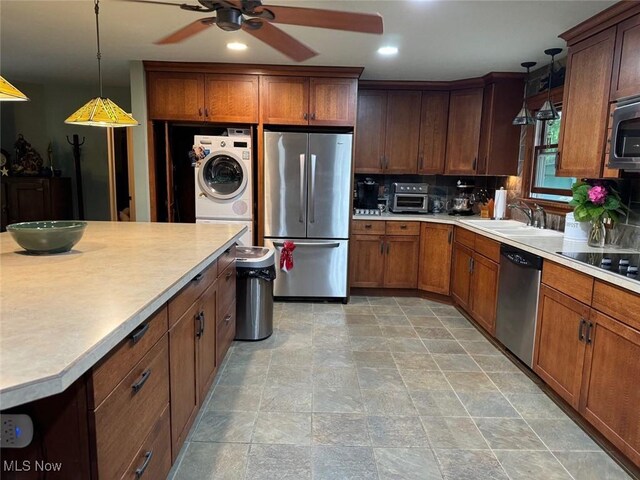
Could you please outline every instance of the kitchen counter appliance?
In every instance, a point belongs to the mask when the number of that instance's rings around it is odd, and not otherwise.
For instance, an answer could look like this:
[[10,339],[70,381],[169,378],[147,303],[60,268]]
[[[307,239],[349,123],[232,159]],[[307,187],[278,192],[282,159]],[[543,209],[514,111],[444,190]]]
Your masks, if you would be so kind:
[[542,265],[542,258],[511,246],[502,244],[501,249],[500,269],[496,323],[496,338],[529,367],[533,365],[533,350],[535,338],[535,331]]
[[420,183],[392,183],[392,195],[390,211],[394,213],[428,213],[429,207],[428,188],[428,184]]
[[618,254],[594,252],[558,252],[559,254],[577,261],[583,263],[617,274],[636,281],[640,281],[640,277],[638,271],[640,264],[640,253],[622,253]]
[[472,192],[476,185],[472,184],[462,183],[459,179],[456,186],[457,192],[451,203],[451,208],[449,212],[450,215],[454,215],[469,216],[474,214],[473,209],[473,205],[475,202],[475,198]]
[[609,158],[609,167],[631,170],[640,170],[640,98],[627,99],[629,100],[619,102],[613,114],[611,141],[612,143]]
[[276,269],[279,265],[281,252],[286,240],[295,243],[293,254],[293,268],[289,271],[280,270],[274,283],[274,297],[339,298],[346,302],[347,295],[348,239],[351,213],[352,145],[352,134],[334,134],[266,131],[264,135],[264,181],[265,191],[264,226],[265,246],[276,248]]
[[370,178],[366,178],[365,180],[356,184],[356,203],[355,207],[361,209],[378,209],[378,198],[379,184]]

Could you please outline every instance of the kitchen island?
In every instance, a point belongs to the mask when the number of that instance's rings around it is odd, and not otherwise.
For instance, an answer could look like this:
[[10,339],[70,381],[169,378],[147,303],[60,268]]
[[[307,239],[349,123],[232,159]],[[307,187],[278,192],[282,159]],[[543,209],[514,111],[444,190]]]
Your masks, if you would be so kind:
[[190,281],[195,275],[217,259],[244,232],[245,227],[229,225],[97,222],[90,222],[83,237],[69,253],[39,256],[25,254],[8,233],[0,233],[0,408],[5,409],[51,395],[62,392]]

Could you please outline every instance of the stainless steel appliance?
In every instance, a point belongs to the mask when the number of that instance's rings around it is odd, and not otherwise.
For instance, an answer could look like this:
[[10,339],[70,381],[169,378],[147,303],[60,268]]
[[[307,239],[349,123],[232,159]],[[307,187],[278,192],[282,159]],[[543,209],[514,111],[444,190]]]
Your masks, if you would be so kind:
[[338,134],[283,132],[266,131],[264,135],[264,160],[265,194],[264,226],[265,246],[276,248],[276,265],[279,265],[281,248],[286,240],[293,241],[296,247],[293,253],[294,267],[289,272],[279,271],[274,284],[274,296],[279,297],[330,297],[347,299],[348,238],[351,213],[352,134]]
[[640,98],[635,98],[619,103],[613,114],[610,155],[609,164],[610,168],[617,168],[629,170],[640,170]]
[[507,245],[502,244],[496,322],[496,338],[502,342],[505,346],[528,366],[532,368],[535,331],[542,264],[542,258],[532,254]]
[[236,250],[237,289],[236,318],[236,340],[261,340],[270,336],[273,331],[273,282],[276,277],[274,262],[274,250],[262,247],[243,247],[239,246]]
[[390,211],[397,213],[427,213],[429,208],[428,184],[414,183],[392,183],[392,197]]
[[475,187],[475,184],[469,184],[458,181],[456,186],[457,190],[456,196],[452,199],[451,206],[449,213],[451,215],[473,215],[473,205],[475,202],[475,198],[472,192]]
[[588,252],[558,252],[559,254],[572,259],[625,277],[633,280],[640,281],[639,271],[640,261],[640,253],[620,253],[616,254],[610,253]]
[[377,209],[378,203],[379,184],[371,179],[367,177],[365,180],[356,184],[356,194],[357,194],[355,207],[362,209]]

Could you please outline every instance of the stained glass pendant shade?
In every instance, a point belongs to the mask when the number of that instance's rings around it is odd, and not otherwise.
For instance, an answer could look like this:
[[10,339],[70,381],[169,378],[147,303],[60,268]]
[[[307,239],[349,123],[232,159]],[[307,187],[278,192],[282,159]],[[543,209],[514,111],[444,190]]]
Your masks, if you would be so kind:
[[98,71],[100,90],[100,96],[92,99],[71,115],[64,122],[68,124],[103,127],[128,127],[138,125],[138,122],[129,114],[109,99],[103,96],[103,89],[101,69],[100,35],[99,34],[99,0],[94,0],[94,7],[96,19],[97,48]]
[[0,101],[25,101],[29,100],[27,96],[15,87],[1,76],[0,77]]
[[524,62],[520,65],[527,70],[526,77],[524,89],[523,102],[521,109],[513,120],[512,124],[517,126],[526,125],[531,125],[535,124],[535,120],[532,115],[531,112],[527,106],[526,102],[527,86],[530,72],[530,68],[536,65],[536,62]]
[[557,120],[559,116],[556,108],[551,101],[551,90],[554,68],[555,56],[562,52],[562,48],[552,48],[544,51],[545,54],[551,56],[551,61],[549,71],[547,95],[547,98],[542,107],[536,112],[535,117],[536,119],[544,121]]

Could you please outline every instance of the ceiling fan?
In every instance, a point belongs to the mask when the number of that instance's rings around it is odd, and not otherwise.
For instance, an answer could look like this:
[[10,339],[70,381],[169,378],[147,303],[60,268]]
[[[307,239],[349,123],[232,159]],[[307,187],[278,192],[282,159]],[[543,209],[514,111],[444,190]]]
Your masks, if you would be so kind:
[[184,10],[206,13],[216,12],[214,16],[199,19],[155,42],[161,45],[178,43],[206,29],[213,24],[226,31],[242,30],[294,60],[300,62],[316,56],[317,52],[272,24],[278,23],[377,34],[383,34],[383,20],[381,15],[377,13],[372,14],[297,7],[262,5],[261,0],[197,0],[199,5],[178,4],[156,0],[124,0],[131,2],[177,6]]

